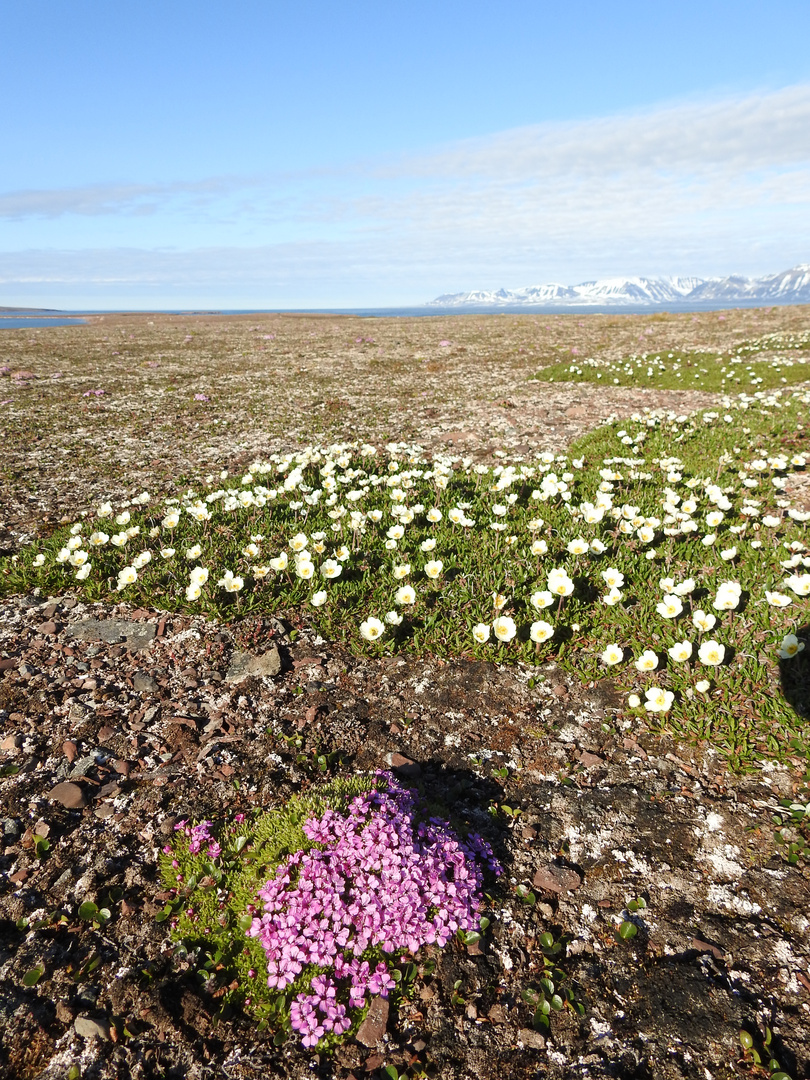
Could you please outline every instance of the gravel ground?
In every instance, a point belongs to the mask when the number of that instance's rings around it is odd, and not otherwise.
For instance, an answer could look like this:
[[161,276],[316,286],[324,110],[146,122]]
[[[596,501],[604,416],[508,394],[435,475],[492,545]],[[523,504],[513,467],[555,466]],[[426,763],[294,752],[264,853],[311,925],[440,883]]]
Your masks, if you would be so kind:
[[[408,1076],[716,1078],[760,1075],[740,1047],[739,1030],[751,1031],[761,1052],[766,1026],[774,1032],[771,1051],[792,1078],[810,1077],[810,932],[807,866],[788,866],[774,845],[771,815],[779,797],[793,793],[798,777],[783,767],[730,776],[709,746],[680,746],[623,717],[610,679],[582,687],[552,665],[542,669],[464,661],[358,659],[286,616],[226,625],[113,603],[88,605],[72,597],[17,596],[4,601],[0,620],[0,1071],[9,1078],[66,1078],[75,1064],[84,1078],[376,1077],[391,1063]],[[642,335],[673,344],[716,344],[807,321],[803,308],[776,313],[658,316],[342,321],[271,316],[219,322],[178,317],[109,318],[80,329],[4,332],[1,343],[10,373],[0,386],[6,417],[2,513],[6,551],[112,489],[168,491],[185,477],[273,448],[348,436],[380,441],[417,435],[425,446],[454,445],[473,456],[518,446],[558,449],[605,416],[663,403],[680,411],[702,403],[697,395],[652,396],[526,382],[543,358],[558,359],[562,349],[629,351]],[[221,819],[243,809],[278,806],[319,779],[318,756],[334,754],[333,775],[388,767],[488,835],[507,870],[493,894],[492,925],[479,945],[452,944],[436,955],[437,965],[364,1044],[352,1039],[332,1058],[314,1056],[291,1041],[278,1047],[246,1017],[218,1018],[217,981],[204,987],[155,919],[164,902],[156,856],[179,817]],[[557,960],[581,1012],[567,1006],[552,1017],[550,1032],[535,1030],[525,992],[540,985],[545,931],[564,943]],[[86,899],[108,904],[113,917],[101,928],[78,916]],[[616,937],[623,920],[638,927],[630,941]],[[520,885],[533,889],[534,905],[517,898]],[[503,803],[521,814],[487,813]],[[25,975],[42,967],[35,986]]]

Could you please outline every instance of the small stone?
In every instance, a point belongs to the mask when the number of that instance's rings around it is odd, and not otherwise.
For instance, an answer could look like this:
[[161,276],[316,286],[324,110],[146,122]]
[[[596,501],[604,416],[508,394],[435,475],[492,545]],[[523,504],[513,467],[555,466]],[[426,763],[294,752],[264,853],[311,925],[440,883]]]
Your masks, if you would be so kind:
[[47,797],[51,800],[59,803],[64,807],[68,809],[80,809],[88,806],[88,799],[82,786],[78,784],[70,782],[61,782],[54,786],[48,793]]
[[477,1008],[473,1002],[468,1002],[465,1008],[465,1016],[470,1020],[476,1020],[478,1016]]
[[66,597],[62,602],[62,608],[65,610],[71,610],[76,607],[78,602],[76,598],[72,597]]
[[115,812],[114,807],[108,803],[104,803],[95,809],[94,813],[97,818],[103,820],[112,816]]
[[524,1047],[534,1049],[541,1050],[545,1048],[546,1044],[546,1040],[540,1033],[528,1028],[523,1028],[518,1033],[518,1040]]
[[111,764],[114,770],[119,774],[125,776],[129,775],[132,767],[131,762],[123,759],[114,759]]
[[7,751],[14,750],[22,746],[23,741],[22,736],[13,734],[5,737],[0,744],[0,750]]
[[489,1010],[488,1017],[491,1022],[497,1024],[502,1024],[507,1022],[507,1016],[504,1007],[498,1004],[494,1004]]
[[116,734],[116,729],[106,725],[100,728],[96,736],[98,743],[104,743],[108,741]]
[[374,1047],[381,1041],[386,1029],[389,1015],[389,1004],[387,999],[378,996],[372,999],[368,1012],[357,1032],[356,1037],[357,1041],[368,1047]]
[[76,1033],[86,1039],[98,1038],[105,1041],[110,1039],[111,1028],[109,1021],[105,1018],[98,1019],[87,1016],[76,1016],[74,1023],[74,1029]]
[[247,652],[238,651],[234,653],[231,663],[226,674],[226,681],[234,683],[238,682],[250,676],[261,677],[273,677],[279,674],[282,669],[281,656],[277,646],[273,646],[264,653],[257,656]]
[[37,674],[37,668],[27,663],[23,663],[18,667],[19,674],[24,678],[30,678]]
[[60,632],[61,628],[60,624],[53,621],[45,621],[37,627],[37,632],[44,636],[49,635],[54,635]]
[[597,767],[604,764],[604,759],[599,755],[583,749],[579,756],[579,760],[584,767],[589,768]]
[[574,891],[580,887],[582,883],[580,875],[573,869],[553,863],[538,869],[533,879],[534,886],[549,892],[560,893]]
[[154,693],[158,691],[159,687],[157,681],[150,676],[143,672],[137,671],[133,677],[133,686],[136,692],[143,693]]
[[62,745],[62,750],[69,763],[73,763],[78,754],[77,744],[71,740],[65,740]]
[[0,671],[15,669],[19,663],[19,658],[15,658],[0,658]]
[[0,828],[5,842],[10,844],[15,842],[23,835],[24,829],[22,821],[16,818],[8,817],[0,820]]
[[59,603],[48,603],[42,610],[43,617],[47,620],[52,619],[59,609]]
[[412,759],[399,752],[391,752],[385,755],[385,763],[399,774],[408,777],[413,777],[421,775],[421,768],[419,764]]

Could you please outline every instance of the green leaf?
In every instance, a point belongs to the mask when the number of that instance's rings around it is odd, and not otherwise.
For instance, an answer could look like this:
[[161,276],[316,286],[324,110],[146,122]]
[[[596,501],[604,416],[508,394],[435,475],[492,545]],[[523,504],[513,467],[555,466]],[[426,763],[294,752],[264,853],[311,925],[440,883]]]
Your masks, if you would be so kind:
[[99,911],[98,906],[92,901],[85,901],[79,906],[78,913],[81,918],[88,921],[95,918]]
[[638,929],[636,925],[629,921],[623,921],[617,932],[619,937],[624,940],[629,940],[636,936]]
[[553,935],[547,931],[540,935],[540,943],[542,948],[549,949],[554,946],[554,940]]
[[33,987],[38,983],[44,973],[44,965],[40,965],[32,969],[23,974],[22,983],[25,987]]

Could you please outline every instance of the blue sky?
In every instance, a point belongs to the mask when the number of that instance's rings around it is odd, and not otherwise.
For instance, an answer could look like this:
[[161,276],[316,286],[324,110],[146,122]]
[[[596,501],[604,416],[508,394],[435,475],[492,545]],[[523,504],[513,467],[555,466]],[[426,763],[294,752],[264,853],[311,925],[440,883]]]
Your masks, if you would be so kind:
[[0,55],[0,93],[4,102],[0,158],[0,304],[64,307],[337,307],[414,305],[443,292],[620,275],[763,273],[810,261],[810,8],[806,1],[645,3],[448,2],[221,2],[170,0],[128,6],[90,0],[28,0],[4,8]]

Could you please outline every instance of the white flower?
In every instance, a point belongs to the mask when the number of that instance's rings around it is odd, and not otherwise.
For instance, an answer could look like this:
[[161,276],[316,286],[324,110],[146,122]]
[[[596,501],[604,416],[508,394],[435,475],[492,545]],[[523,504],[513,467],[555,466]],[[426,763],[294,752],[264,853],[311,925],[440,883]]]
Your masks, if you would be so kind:
[[428,521],[432,523],[439,523],[442,519],[442,515],[441,511],[437,508],[431,508],[426,515]]
[[719,587],[712,606],[717,610],[733,610],[737,608],[740,601],[741,591],[741,586],[736,582],[724,582]]
[[406,585],[400,587],[395,593],[394,599],[396,604],[401,605],[413,605],[416,601],[416,591],[411,585]]
[[256,543],[251,542],[242,550],[242,554],[247,558],[255,558],[260,555],[260,550]]
[[[81,567],[87,562],[89,555],[87,552],[81,549],[78,549],[72,552],[68,560],[73,567]],[[136,567],[138,566],[137,559],[135,562]]]
[[615,568],[611,567],[601,572],[601,576],[610,589],[619,589],[625,583],[624,574]]
[[405,531],[404,526],[400,525],[394,525],[387,530],[386,535],[390,540],[399,540],[403,538]]
[[713,529],[720,525],[724,518],[724,514],[719,511],[713,511],[706,516],[706,522],[709,528]]
[[501,611],[505,607],[508,602],[508,598],[503,594],[495,591],[492,595],[493,608],[497,611]]
[[452,524],[462,524],[464,517],[464,511],[457,507],[453,507],[448,512],[448,518]]
[[656,611],[663,617],[669,619],[675,618],[683,612],[683,604],[679,597],[674,593],[666,594],[663,601],[656,605]]
[[185,558],[190,561],[198,559],[202,553],[202,549],[201,545],[197,544],[185,550]]
[[616,588],[611,588],[608,593],[602,596],[601,601],[607,606],[614,606],[622,601],[624,595],[620,589]]
[[640,671],[650,671],[655,670],[658,666],[658,656],[653,650],[645,650],[633,664]]
[[171,547],[161,548],[160,554],[163,559],[167,560],[173,557],[177,550]]
[[692,613],[692,622],[696,629],[701,632],[708,632],[716,625],[716,618],[712,613],[707,613],[700,609]]
[[701,662],[708,666],[719,666],[723,661],[725,654],[725,647],[721,644],[712,639],[702,643],[698,650],[698,657]]
[[805,642],[798,639],[796,635],[791,633],[785,636],[777,653],[781,659],[787,659],[793,657],[805,649]]
[[511,640],[515,637],[517,630],[514,620],[508,616],[500,616],[493,621],[492,626],[493,632],[496,638],[502,642],[507,642]]
[[401,624],[403,620],[402,614],[392,610],[387,613],[384,618],[385,623],[392,626],[397,626]]
[[507,506],[500,504],[493,504],[492,509],[493,515],[498,516],[505,516],[507,513]]
[[379,523],[383,516],[383,512],[379,509],[375,509],[368,512],[368,519],[375,523]]
[[125,531],[112,536],[110,542],[117,547],[122,548],[127,544],[129,537]]
[[269,560],[269,564],[272,569],[278,572],[287,569],[288,565],[288,557],[286,553],[282,551],[278,557]]
[[715,533],[705,535],[702,539],[702,544],[707,547],[713,545],[717,538]]
[[128,524],[130,520],[130,512],[125,510],[121,513],[115,518],[115,522],[120,526]]
[[78,569],[75,578],[78,580],[85,580],[89,575],[91,571],[91,563],[86,562]]
[[637,535],[640,541],[645,544],[651,543],[655,537],[655,530],[647,525],[637,530]]
[[536,610],[540,611],[552,605],[554,601],[554,597],[550,591],[535,591],[530,598],[530,603]]
[[619,663],[623,660],[624,654],[622,649],[615,643],[607,646],[601,655],[601,659],[604,664],[611,666]]
[[711,683],[707,680],[699,680],[695,685],[695,689],[700,693],[705,693],[709,690]]
[[606,546],[603,542],[598,539],[593,539],[590,543],[590,548],[593,553],[598,554],[602,554],[606,550]]
[[310,559],[297,559],[295,566],[295,572],[298,578],[302,580],[310,580],[314,576],[315,568]]
[[533,541],[530,549],[532,556],[538,556],[545,555],[549,549],[546,541],[541,539]]
[[672,592],[677,596],[682,597],[690,594],[695,589],[696,583],[693,578],[689,578],[674,586]]
[[737,554],[737,546],[732,546],[731,548],[725,549],[720,552],[721,559],[725,561],[732,561],[736,558]]
[[107,502],[99,506],[96,512],[96,516],[99,518],[104,518],[112,515],[112,507],[111,503]]
[[323,605],[327,602],[327,591],[324,589],[315,592],[311,597],[310,602],[313,607],[319,607]]
[[540,644],[548,640],[553,636],[554,630],[553,626],[544,620],[539,620],[532,623],[530,629],[530,639],[534,642]]
[[627,701],[630,708],[638,708],[641,704],[640,696],[632,692],[628,697]]
[[810,595],[810,574],[794,574],[785,579],[784,584],[792,590],[797,596],[806,596]]
[[133,564],[137,569],[141,569],[151,561],[152,557],[151,553],[148,551],[141,551],[133,560]]
[[440,560],[431,560],[424,565],[424,572],[428,578],[435,580],[440,576],[443,568],[443,562]]
[[341,575],[342,571],[342,565],[339,561],[332,559],[328,559],[323,562],[320,569],[322,576],[329,580],[335,579]]
[[436,546],[436,538],[428,538],[420,544],[420,548],[424,553],[430,552],[434,550]]
[[304,533],[297,533],[291,540],[289,546],[295,553],[302,552],[307,547],[308,539]]
[[361,623],[360,628],[360,633],[363,638],[370,642],[377,640],[384,633],[385,627],[383,623],[378,619],[374,617],[370,617]]
[[768,605],[781,608],[787,606],[792,602],[790,597],[788,595],[775,591],[770,591],[766,590],[765,594]]
[[689,641],[677,642],[667,649],[669,656],[678,663],[687,661],[692,656],[693,646]]
[[209,571],[206,567],[197,566],[192,569],[189,576],[191,584],[197,585],[201,587],[208,581],[209,575]]
[[41,554],[36,555],[33,561],[32,565],[35,567],[41,567],[45,562],[45,555],[40,553]]
[[585,554],[589,549],[589,543],[584,538],[578,537],[568,543],[567,550],[570,554],[577,555]]
[[667,691],[657,687],[653,687],[645,691],[645,696],[646,700],[644,704],[645,709],[651,712],[655,712],[666,713],[670,708],[674,700],[674,695],[671,691]]
[[548,590],[553,594],[559,596],[569,596],[574,590],[574,584],[564,569],[553,569],[548,576]]
[[235,576],[231,570],[225,570],[222,578],[218,581],[218,585],[227,592],[231,593],[235,593],[241,590],[244,585],[244,579],[239,576]]
[[488,641],[490,636],[490,628],[488,624],[484,623],[478,623],[472,629],[472,634],[474,639],[477,643],[482,644]]
[[192,582],[186,587],[185,594],[187,600],[192,601],[198,600],[201,594],[201,589],[199,585],[193,582]]
[[105,545],[110,539],[109,535],[102,531],[95,531],[90,535],[89,542],[91,546],[98,547]]
[[137,581],[138,576],[136,568],[132,566],[126,566],[120,571],[118,575],[117,590],[120,591],[125,587]]
[[411,570],[411,564],[401,564],[393,566],[392,574],[395,580],[402,580],[410,574]]

